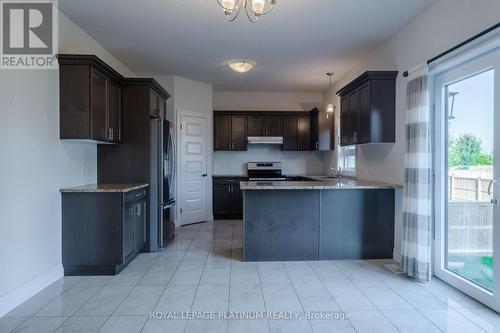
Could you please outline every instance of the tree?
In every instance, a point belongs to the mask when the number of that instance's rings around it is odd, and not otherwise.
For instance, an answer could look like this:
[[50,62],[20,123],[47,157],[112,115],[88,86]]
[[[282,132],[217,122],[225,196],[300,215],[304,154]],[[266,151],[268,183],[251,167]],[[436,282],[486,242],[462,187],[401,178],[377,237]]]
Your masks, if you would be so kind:
[[493,165],[493,158],[492,154],[486,153],[483,151],[481,139],[472,134],[462,134],[456,139],[450,139],[449,146],[449,154],[448,161],[450,167],[459,167],[468,168],[472,165]]

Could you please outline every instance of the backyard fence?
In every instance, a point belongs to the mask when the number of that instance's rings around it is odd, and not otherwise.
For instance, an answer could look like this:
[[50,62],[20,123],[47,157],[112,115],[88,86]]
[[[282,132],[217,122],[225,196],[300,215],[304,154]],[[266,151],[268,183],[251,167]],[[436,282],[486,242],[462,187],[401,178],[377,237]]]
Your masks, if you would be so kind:
[[448,203],[448,252],[460,254],[479,254],[490,255],[493,251],[493,206],[488,202],[455,202]]
[[478,178],[458,177],[453,175],[448,177],[448,196],[450,200],[478,201],[485,201],[490,202],[492,196],[488,192],[489,187],[493,179],[485,179],[477,177]]

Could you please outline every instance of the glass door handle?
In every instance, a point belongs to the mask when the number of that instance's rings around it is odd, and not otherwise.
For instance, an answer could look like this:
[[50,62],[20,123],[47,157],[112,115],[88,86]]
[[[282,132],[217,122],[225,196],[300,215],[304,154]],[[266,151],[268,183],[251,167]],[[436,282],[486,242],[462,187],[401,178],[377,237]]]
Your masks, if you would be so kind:
[[497,179],[494,179],[490,181],[488,187],[488,195],[492,195],[492,185],[497,183]]

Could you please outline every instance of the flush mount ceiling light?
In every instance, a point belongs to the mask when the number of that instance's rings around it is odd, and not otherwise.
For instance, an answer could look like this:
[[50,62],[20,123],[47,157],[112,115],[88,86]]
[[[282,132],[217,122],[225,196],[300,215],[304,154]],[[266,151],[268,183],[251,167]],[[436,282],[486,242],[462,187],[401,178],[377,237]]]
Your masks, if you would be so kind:
[[256,23],[262,15],[264,15],[270,12],[278,2],[278,0],[217,0],[218,3],[223,10],[227,20],[231,22],[235,20],[238,16],[240,10],[245,10],[248,18],[252,23]]
[[328,118],[328,114],[333,114],[334,112],[334,107],[332,101],[331,95],[332,85],[332,77],[334,73],[332,72],[328,72],[327,75],[329,77],[329,81],[328,100],[328,104],[326,109],[327,115]]
[[251,61],[247,60],[233,60],[228,63],[228,67],[232,70],[239,73],[245,73],[249,71],[253,68],[255,64]]

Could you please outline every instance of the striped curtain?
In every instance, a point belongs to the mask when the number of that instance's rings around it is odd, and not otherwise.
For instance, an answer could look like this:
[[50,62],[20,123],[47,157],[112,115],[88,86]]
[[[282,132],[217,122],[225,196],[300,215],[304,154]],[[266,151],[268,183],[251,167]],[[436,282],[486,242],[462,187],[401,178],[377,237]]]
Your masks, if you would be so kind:
[[431,148],[430,115],[427,80],[427,66],[425,68],[415,71],[410,76],[407,84],[406,105],[406,139],[405,172],[403,207],[403,238],[401,268],[409,276],[422,281],[429,281],[432,275],[431,258],[431,244],[432,234],[431,209],[432,205],[431,194]]

